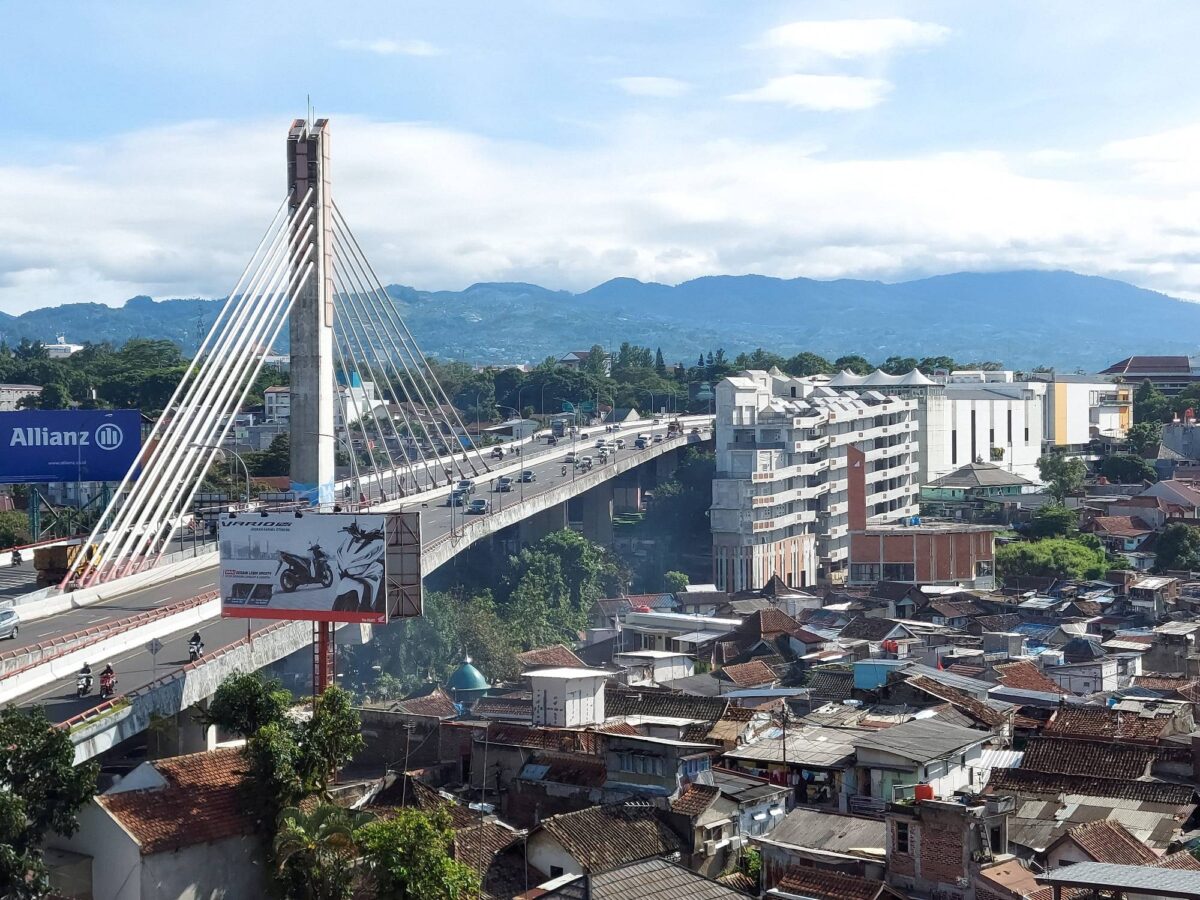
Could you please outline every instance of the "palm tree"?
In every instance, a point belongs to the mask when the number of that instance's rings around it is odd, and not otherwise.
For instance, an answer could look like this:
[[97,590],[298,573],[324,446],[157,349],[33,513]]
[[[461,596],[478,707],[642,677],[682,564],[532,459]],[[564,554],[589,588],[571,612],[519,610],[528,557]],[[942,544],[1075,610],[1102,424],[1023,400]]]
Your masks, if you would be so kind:
[[322,803],[307,811],[293,806],[282,810],[274,843],[274,855],[279,874],[288,890],[286,895],[302,900],[344,900],[350,896],[355,872],[355,862],[359,854],[354,831],[374,818],[370,814],[341,807],[334,804]]

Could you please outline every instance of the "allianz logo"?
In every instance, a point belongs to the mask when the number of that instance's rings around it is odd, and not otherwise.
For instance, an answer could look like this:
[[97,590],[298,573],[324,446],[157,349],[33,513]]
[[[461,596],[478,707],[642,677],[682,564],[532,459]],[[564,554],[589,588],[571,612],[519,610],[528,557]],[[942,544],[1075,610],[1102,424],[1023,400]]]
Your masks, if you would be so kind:
[[43,427],[19,427],[12,430],[9,442],[9,447],[45,447],[68,446],[89,447],[94,446],[106,451],[116,450],[123,444],[124,434],[120,427],[112,423],[103,423],[96,428],[94,434],[87,430],[69,431],[53,430]]

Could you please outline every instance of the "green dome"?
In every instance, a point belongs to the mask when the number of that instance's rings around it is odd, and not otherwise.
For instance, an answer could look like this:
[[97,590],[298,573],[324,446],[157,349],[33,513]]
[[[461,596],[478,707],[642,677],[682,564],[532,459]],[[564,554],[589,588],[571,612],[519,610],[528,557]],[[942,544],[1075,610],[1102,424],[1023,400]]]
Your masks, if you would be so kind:
[[466,657],[463,662],[448,679],[446,686],[450,691],[457,692],[485,691],[490,687],[484,675],[471,663],[470,657]]

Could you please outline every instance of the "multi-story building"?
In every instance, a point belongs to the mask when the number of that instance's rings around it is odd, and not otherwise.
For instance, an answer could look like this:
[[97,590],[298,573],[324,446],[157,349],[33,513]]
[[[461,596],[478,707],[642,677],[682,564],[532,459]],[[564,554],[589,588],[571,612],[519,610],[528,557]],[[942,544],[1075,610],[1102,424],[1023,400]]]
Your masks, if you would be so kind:
[[896,522],[916,515],[918,483],[917,399],[868,390],[842,390],[772,371],[749,370],[720,381],[715,395],[717,465],[710,516],[714,545],[714,576],[719,589],[733,591],[761,588],[775,575],[791,586],[802,587],[822,581],[843,582],[848,564],[850,539],[848,449],[854,447],[863,454],[865,511],[869,522]]
[[285,386],[273,386],[264,389],[264,418],[269,422],[286,422],[290,420],[290,389]]
[[917,401],[920,483],[926,484],[976,460],[994,463],[1031,481],[1040,482],[1036,463],[1043,451],[1043,411],[1047,386],[1044,382],[1015,382],[1012,372],[957,371],[933,380],[916,370],[903,375],[890,375],[878,370],[864,377],[843,371],[829,380],[829,386],[841,389],[876,390]]
[[1050,373],[1033,375],[1034,382],[1045,381],[1046,395],[1043,412],[1043,436],[1045,449],[1076,454],[1087,454],[1093,441],[1122,442],[1132,422],[1132,404],[1135,385],[1114,383],[1103,375],[1079,375]]
[[1200,359],[1178,356],[1131,356],[1116,363],[1101,371],[1102,376],[1119,377],[1122,381],[1135,387],[1145,381],[1149,381],[1165,394],[1171,396],[1178,394],[1195,382],[1200,381]]
[[40,396],[43,387],[38,385],[18,384],[0,384],[0,411],[12,411],[18,409],[21,401],[27,398]]

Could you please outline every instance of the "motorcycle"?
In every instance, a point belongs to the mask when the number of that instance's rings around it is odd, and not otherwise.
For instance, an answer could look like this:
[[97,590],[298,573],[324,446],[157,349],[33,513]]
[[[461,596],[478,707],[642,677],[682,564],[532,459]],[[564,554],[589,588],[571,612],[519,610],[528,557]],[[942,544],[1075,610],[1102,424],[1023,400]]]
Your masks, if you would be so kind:
[[191,662],[197,661],[203,654],[204,646],[202,642],[189,642],[189,658]]
[[102,700],[107,699],[113,696],[115,692],[115,688],[117,680],[114,674],[103,674],[100,679],[100,691],[99,695]]
[[325,551],[316,543],[310,546],[311,556],[303,556],[285,551],[278,551],[280,562],[276,573],[281,590],[286,593],[294,592],[301,585],[318,584],[327,589],[333,582],[334,574]]
[[92,684],[92,675],[79,674],[77,677],[77,697],[81,698],[90,692]]

